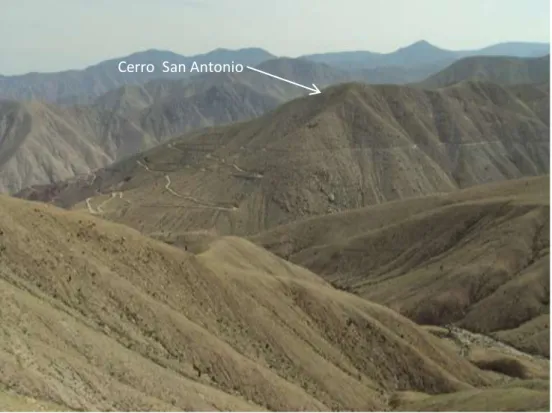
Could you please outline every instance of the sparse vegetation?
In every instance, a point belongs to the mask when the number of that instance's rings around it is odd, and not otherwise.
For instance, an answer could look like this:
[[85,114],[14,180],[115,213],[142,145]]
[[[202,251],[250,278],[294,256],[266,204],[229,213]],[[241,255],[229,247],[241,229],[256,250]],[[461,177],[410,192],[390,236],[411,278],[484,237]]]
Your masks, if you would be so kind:
[[511,377],[524,379],[527,378],[528,373],[526,368],[520,361],[513,358],[502,357],[498,358],[489,360],[480,360],[474,361],[475,365],[484,370],[489,370],[506,375]]
[[262,233],[251,238],[255,242],[282,256],[319,274],[341,290],[352,286],[354,293],[389,306],[420,324],[444,326],[450,322],[461,328],[488,334],[520,349],[547,356],[549,349],[549,307],[541,300],[549,291],[548,253],[549,234],[539,228],[549,226],[549,177],[543,177],[472,188],[445,195],[414,199],[303,220]]
[[[285,83],[273,87],[253,72],[229,77],[196,76],[185,82],[162,80],[112,90],[92,104],[61,107],[48,103],[0,101],[0,190],[14,191],[40,181],[48,184],[26,188],[16,196],[55,205],[0,196],[0,406],[7,410],[272,411],[547,411],[549,407],[549,293],[549,70],[543,59],[499,58],[465,59],[428,80],[437,91],[414,86],[346,84],[325,88],[321,95],[288,101],[304,92]],[[355,75],[303,59],[278,58],[261,64],[260,68],[321,86],[352,78],[401,76],[401,69],[359,71]],[[420,42],[381,59],[417,54],[446,56],[441,65],[458,54]],[[0,76],[0,90],[8,78]]]

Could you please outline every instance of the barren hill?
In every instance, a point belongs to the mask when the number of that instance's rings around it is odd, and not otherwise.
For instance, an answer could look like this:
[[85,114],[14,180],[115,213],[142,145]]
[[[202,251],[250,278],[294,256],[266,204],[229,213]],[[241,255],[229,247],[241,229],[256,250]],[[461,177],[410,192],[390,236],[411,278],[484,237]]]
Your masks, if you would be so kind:
[[124,117],[110,112],[81,107],[63,108],[34,101],[28,102],[0,101],[0,192],[13,192],[30,185],[42,183],[54,182],[72,177],[79,174],[84,174],[113,162],[121,156],[152,146],[158,142],[157,138],[148,134],[136,123]]
[[439,72],[434,74],[419,84],[422,88],[434,88],[447,86],[456,83],[467,80],[487,81],[504,85],[527,84],[542,84],[549,83],[550,79],[550,55],[541,57],[525,58],[520,58],[504,56],[484,56],[468,57],[455,62],[448,67]]
[[[103,95],[92,104],[60,107],[50,103],[0,101],[0,191],[14,192],[31,185],[53,183],[103,167],[117,160],[147,149],[170,137],[201,128],[250,119],[262,115],[282,103],[306,93],[303,89],[270,79],[262,75],[250,71],[238,74],[206,75],[184,80],[155,80],[144,85],[128,85]],[[311,79],[321,87],[339,80],[343,74],[324,65],[292,59],[275,59],[259,67],[275,74],[284,76],[289,73]]]
[[215,238],[195,253],[152,240],[125,226],[113,224],[82,213],[69,212],[47,205],[1,196],[0,201],[0,293],[2,297],[0,339],[0,403],[19,406],[39,405],[82,410],[387,410],[396,391],[413,391],[431,395],[468,391],[503,382],[505,378],[480,370],[435,336],[391,310],[348,293],[338,291],[311,272],[284,261],[240,238]]
[[[0,76],[0,99],[21,100],[39,100],[54,103],[91,103],[96,98],[110,91],[126,85],[139,85],[154,79],[171,79],[188,77],[190,73],[163,73],[162,61],[167,61],[171,63],[191,65],[194,60],[199,64],[210,62],[225,63],[233,61],[254,66],[266,60],[273,59],[274,56],[262,49],[254,48],[236,50],[218,49],[204,54],[193,56],[183,56],[169,51],[157,50],[149,50],[118,58],[107,60],[82,70],[72,70],[54,73],[29,73],[24,75],[8,76]],[[121,73],[118,68],[118,64],[122,61],[132,64],[154,64],[156,68],[155,72]]]
[[205,130],[190,134],[96,172],[93,176],[41,188],[30,188],[18,196],[54,202],[65,207],[86,208],[107,218],[125,223],[149,233],[163,231],[181,232],[200,229],[213,229],[222,234],[251,234],[301,218],[439,192],[447,192],[473,185],[549,173],[549,127],[540,117],[549,102],[493,84],[468,82],[463,84],[435,91],[399,86],[375,86],[348,84],[326,89],[324,93],[292,101],[257,119],[224,127]]
[[312,270],[336,286],[369,299],[386,304],[419,323],[444,325],[454,323],[471,331],[487,333],[526,351],[549,356],[549,304],[550,284],[549,261],[549,176],[474,187],[448,194],[423,197],[313,218],[279,227],[251,239],[283,257]]

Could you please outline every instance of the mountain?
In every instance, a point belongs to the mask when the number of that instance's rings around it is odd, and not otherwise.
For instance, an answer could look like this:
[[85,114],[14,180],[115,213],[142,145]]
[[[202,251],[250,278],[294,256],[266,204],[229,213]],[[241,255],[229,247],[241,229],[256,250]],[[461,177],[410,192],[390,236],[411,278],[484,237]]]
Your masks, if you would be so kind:
[[[177,79],[188,78],[191,73],[163,73],[161,63],[165,61],[189,66],[194,60],[199,64],[211,62],[229,63],[233,61],[245,65],[256,66],[268,60],[275,59],[275,56],[260,48],[245,48],[240,50],[217,49],[207,53],[193,56],[184,56],[168,51],[154,49],[135,53],[128,56],[107,60],[82,70],[71,70],[55,73],[31,73],[13,76],[0,76],[0,99],[19,100],[29,100],[34,99],[48,102],[68,105],[77,104],[90,104],[98,97],[110,91],[126,85],[141,85],[155,79]],[[405,83],[421,81],[429,75],[445,68],[459,58],[478,55],[504,55],[522,57],[534,57],[549,54],[549,44],[514,42],[497,44],[479,50],[457,51],[445,50],[423,40],[398,49],[391,53],[377,53],[366,51],[342,52],[305,55],[301,57],[312,62],[328,64],[334,68],[350,72],[347,79],[375,83]],[[154,64],[156,68],[155,72],[121,73],[117,65],[122,61],[132,64]],[[313,79],[307,79],[307,85],[313,83]],[[370,69],[377,69],[373,74]]]
[[495,55],[505,55],[517,57],[530,57],[543,56],[550,53],[550,44],[538,43],[501,43],[476,50],[456,51],[442,49],[424,40],[422,40],[405,47],[400,48],[390,53],[377,53],[365,51],[340,52],[305,55],[304,58],[321,63],[325,63],[348,70],[368,69],[400,66],[406,69],[417,69],[421,66],[436,64],[441,66],[438,70],[447,66],[460,58],[470,56]]
[[540,117],[549,107],[549,102],[531,93],[483,82],[466,82],[437,90],[423,90],[408,86],[347,84],[327,88],[322,94],[293,100],[258,118],[224,127],[196,131],[97,171],[88,177],[43,187],[29,188],[17,196],[50,202],[69,208],[83,209],[129,225],[149,234],[167,232],[176,234],[189,231],[210,229],[222,234],[249,235],[302,218],[419,196],[453,191],[475,185],[549,173],[549,125]]
[[338,52],[318,54],[304,55],[303,58],[320,63],[326,63],[333,66],[349,70],[370,69],[381,67],[392,67],[396,66],[412,68],[421,65],[426,65],[446,61],[453,61],[456,57],[455,52],[442,49],[432,45],[426,41],[422,40],[402,48],[390,53],[377,53],[366,51]]
[[[280,77],[291,79],[295,82],[311,87],[313,83],[320,87],[325,87],[351,80],[351,74],[345,71],[338,69],[326,64],[313,62],[305,59],[278,58],[264,62],[258,65],[258,68],[269,73],[277,73]],[[282,83],[277,86],[285,86],[288,90],[290,87],[286,83]],[[293,90],[301,92],[297,96],[303,95],[301,89],[291,88]]]
[[[412,392],[430,398],[445,395],[461,397],[472,391],[488,392],[489,408],[500,401],[500,387],[510,383],[511,392],[521,392],[530,382],[508,382],[509,376],[480,369],[439,338],[391,310],[334,288],[310,271],[284,261],[245,240],[233,237],[215,237],[193,253],[146,237],[132,229],[84,214],[64,211],[54,207],[0,196],[0,277],[2,304],[0,403],[22,407],[37,405],[64,410],[218,410],[261,411],[336,410],[386,411],[397,405],[398,396]],[[517,399],[527,407],[543,402],[547,391],[534,391]]]
[[[211,62],[229,63],[233,61],[246,65],[254,65],[275,57],[264,50],[256,48],[235,50],[218,49],[205,54],[193,56],[183,56],[169,51],[149,50],[118,58],[108,60],[82,70],[73,70],[55,73],[29,73],[24,75],[10,76],[0,76],[0,99],[21,100],[37,99],[49,102],[70,104],[77,103],[90,103],[93,99],[102,95],[109,91],[125,85],[143,84],[150,80],[161,78],[178,78],[187,77],[191,73],[163,73],[162,61],[167,61],[171,63],[190,65],[194,60],[199,64]],[[118,65],[122,60],[130,64],[155,64],[155,72],[123,73],[119,72]]]
[[386,305],[421,324],[445,325],[451,323],[470,331],[484,333],[525,351],[549,357],[550,339],[549,321],[550,263],[549,249],[550,177],[546,176],[484,185],[446,194],[411,199],[297,221],[255,236],[251,240],[296,264],[309,268],[337,287]]
[[369,69],[361,69],[351,72],[351,76],[353,80],[371,84],[408,84],[422,81],[431,75],[438,72],[444,68],[449,61],[442,62],[412,67],[392,66],[385,66]]
[[422,64],[426,64],[450,60],[456,58],[456,53],[452,51],[446,50],[435,46],[424,40],[422,40],[405,47],[401,48],[390,54],[385,55],[385,61],[388,65],[405,66],[418,66]]
[[520,58],[500,56],[485,56],[469,57],[458,60],[448,67],[441,71],[432,75],[420,83],[420,87],[431,88],[443,87],[466,80],[475,80],[492,82],[504,85],[527,84],[540,84],[549,83],[550,79],[550,55],[536,58]]
[[516,96],[526,102],[533,112],[546,124],[550,124],[550,112],[547,107],[550,94],[550,83],[548,82],[544,84],[532,85],[524,84],[511,86],[510,89]]
[[[304,89],[271,79],[260,74],[250,71],[237,74],[209,74],[181,80],[156,79],[143,85],[128,85],[105,94],[89,105],[58,106],[34,101],[28,102],[0,101],[0,191],[14,192],[31,185],[52,183],[90,172],[120,159],[151,147],[170,137],[201,128],[241,121],[259,116],[286,101],[307,93]],[[308,79],[321,87],[338,81],[346,75],[325,65],[299,60],[277,59],[266,62],[258,67],[280,76],[295,76],[299,79]]]
[[145,131],[136,123],[120,115],[106,111],[80,107],[63,108],[35,101],[26,102],[0,101],[0,191],[12,192],[34,183],[56,182],[80,174],[87,174],[91,170],[106,166],[125,154],[134,153],[158,143],[158,139]]
[[526,42],[505,42],[486,47],[480,50],[463,52],[467,55],[498,56],[505,56],[528,57],[535,57],[544,56],[550,54],[550,43]]

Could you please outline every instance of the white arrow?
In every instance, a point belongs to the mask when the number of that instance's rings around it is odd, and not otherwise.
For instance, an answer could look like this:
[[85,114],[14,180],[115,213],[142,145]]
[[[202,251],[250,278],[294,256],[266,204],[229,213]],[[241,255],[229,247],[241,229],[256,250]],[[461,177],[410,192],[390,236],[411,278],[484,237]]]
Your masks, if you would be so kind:
[[255,71],[264,75],[272,77],[277,79],[294,85],[308,90],[312,92],[308,94],[310,95],[314,95],[322,93],[321,92],[315,84],[312,84],[313,88],[285,79],[280,77],[260,70],[249,66],[245,66],[249,69]]

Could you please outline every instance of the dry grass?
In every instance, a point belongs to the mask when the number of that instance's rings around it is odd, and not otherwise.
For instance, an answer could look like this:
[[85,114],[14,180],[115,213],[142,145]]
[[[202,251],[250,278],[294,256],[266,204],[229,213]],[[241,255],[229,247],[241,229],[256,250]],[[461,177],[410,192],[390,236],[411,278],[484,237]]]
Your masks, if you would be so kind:
[[419,323],[443,325],[450,322],[472,331],[490,334],[519,348],[548,356],[549,342],[549,177],[542,177],[473,188],[451,194],[414,199],[310,219],[283,226],[251,238],[255,242],[282,256],[319,274],[335,286],[390,306]]
[[2,411],[25,412],[25,411],[30,412],[30,411],[37,412],[68,411],[64,407],[51,402],[46,402],[8,392],[0,391],[0,404]]
[[483,370],[489,370],[512,377],[517,378],[526,379],[529,375],[526,367],[523,363],[518,360],[514,358],[506,357],[498,357],[500,358],[482,359],[477,359],[473,361],[476,366]]
[[234,238],[215,239],[198,255],[146,238],[134,230],[78,213],[69,213],[50,206],[2,197],[0,203],[0,279],[1,289],[0,390],[72,409],[113,410],[386,410],[390,394],[396,391],[416,391],[434,394],[466,390],[491,383],[488,376],[415,324],[388,309],[335,289],[311,272],[284,261],[245,240]]
[[514,387],[506,389],[500,389],[470,390],[446,395],[428,396],[420,396],[416,399],[411,396],[404,401],[398,397],[398,402],[397,411],[501,411],[549,411],[549,391],[538,391]]

